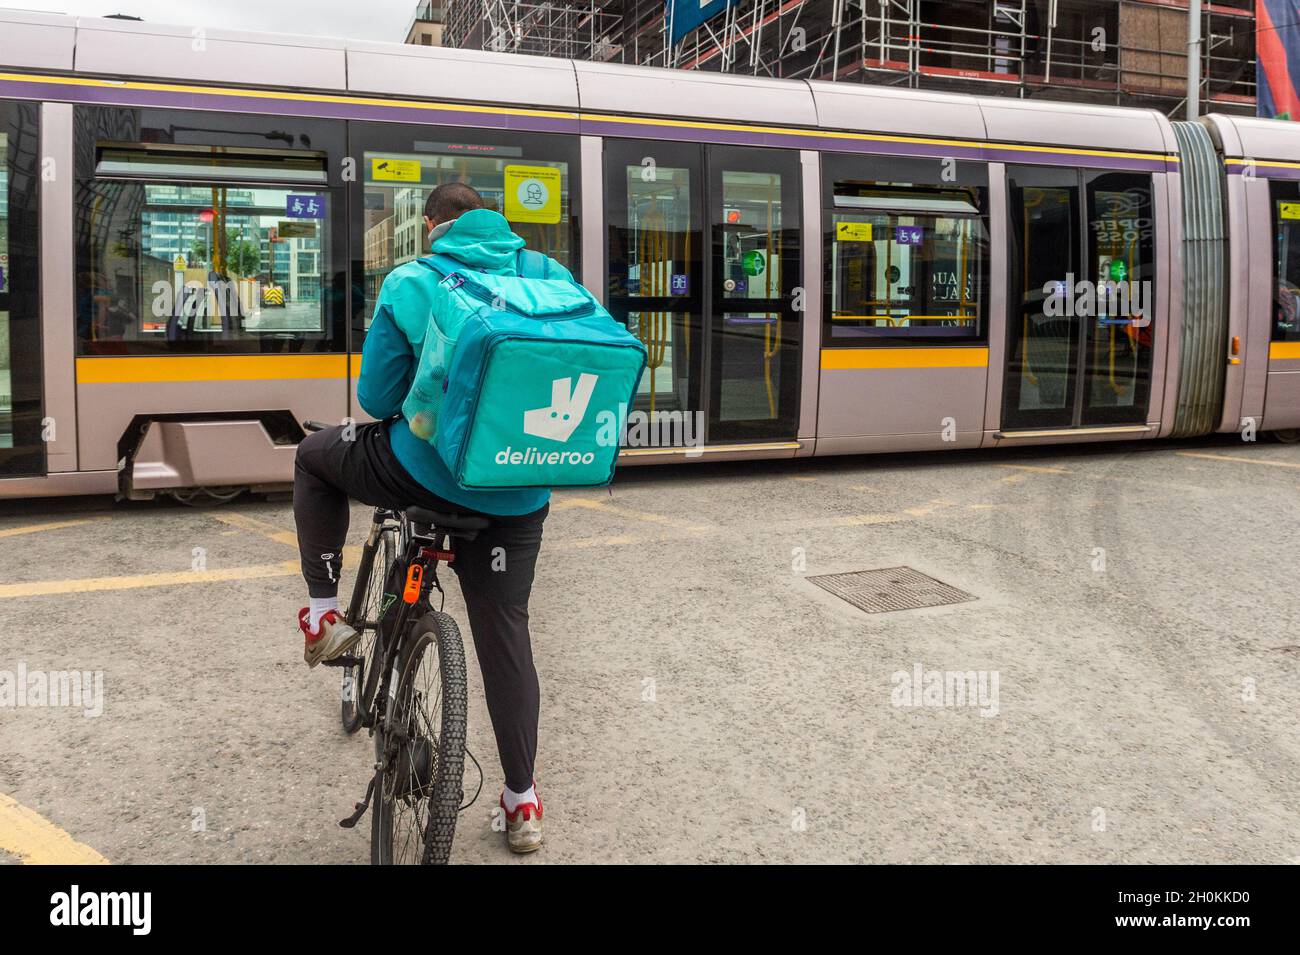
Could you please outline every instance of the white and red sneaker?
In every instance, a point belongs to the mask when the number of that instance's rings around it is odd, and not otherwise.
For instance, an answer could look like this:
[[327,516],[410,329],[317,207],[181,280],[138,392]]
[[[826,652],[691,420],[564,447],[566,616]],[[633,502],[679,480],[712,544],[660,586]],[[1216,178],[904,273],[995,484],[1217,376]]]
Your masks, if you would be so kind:
[[534,786],[535,801],[521,802],[513,812],[507,810],[503,794],[499,803],[507,821],[507,840],[510,851],[521,854],[534,852],[540,848],[543,840],[542,831],[542,819],[543,809],[541,799]]
[[303,608],[299,615],[299,624],[305,638],[304,658],[309,667],[314,667],[321,662],[333,659],[344,654],[358,643],[360,634],[343,620],[336,610],[327,611],[320,620],[318,631],[312,631],[309,627],[309,608]]

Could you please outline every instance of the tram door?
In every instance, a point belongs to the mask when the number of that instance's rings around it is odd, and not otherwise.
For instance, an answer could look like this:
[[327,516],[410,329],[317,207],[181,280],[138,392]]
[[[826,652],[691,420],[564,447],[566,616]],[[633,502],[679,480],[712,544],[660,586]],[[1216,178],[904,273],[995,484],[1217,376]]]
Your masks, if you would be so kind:
[[786,151],[663,142],[605,140],[605,185],[608,220],[608,303],[611,312],[645,342],[650,358],[633,409],[648,426],[638,432],[637,417],[628,422],[629,447],[766,442],[794,439],[798,422],[801,264],[799,244],[800,203],[798,154]]
[[46,473],[45,436],[49,434],[42,422],[42,373],[37,253],[38,229],[37,184],[39,103],[0,102],[0,478]]
[[1002,426],[1004,430],[1068,429],[1144,423],[1147,419],[1151,378],[1154,307],[1153,237],[1150,175],[1136,173],[1012,166],[1008,170],[1011,247],[1009,257],[1011,288]]

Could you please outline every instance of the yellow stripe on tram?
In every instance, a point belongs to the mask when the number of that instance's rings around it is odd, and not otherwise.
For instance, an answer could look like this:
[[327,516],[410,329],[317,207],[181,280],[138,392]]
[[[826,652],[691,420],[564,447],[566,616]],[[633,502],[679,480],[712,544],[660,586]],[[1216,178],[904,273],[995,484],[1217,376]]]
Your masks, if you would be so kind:
[[304,379],[342,379],[348,376],[348,356],[344,354],[319,355],[144,356],[104,358],[78,358],[76,364],[78,384],[97,384]]
[[[684,119],[680,117],[653,117],[581,112],[568,110],[531,108],[325,93],[294,92],[175,83],[112,80],[45,74],[23,74],[0,72],[0,81],[55,84],[83,88],[177,93],[372,107],[413,109],[491,115],[540,117],[644,127],[650,129],[666,127],[728,132],[736,131],[770,135],[910,145],[987,148],[1020,152],[1105,158],[1133,158],[1179,162],[1178,155],[1147,152],[901,135]],[[1281,163],[1260,163],[1264,165],[1288,165]]]
[[821,353],[821,369],[828,370],[950,368],[982,368],[988,366],[988,348],[957,347],[953,348],[872,348],[850,349],[823,349]]
[[1275,360],[1300,360],[1300,341],[1290,342],[1285,342],[1275,341],[1270,344],[1269,358]]

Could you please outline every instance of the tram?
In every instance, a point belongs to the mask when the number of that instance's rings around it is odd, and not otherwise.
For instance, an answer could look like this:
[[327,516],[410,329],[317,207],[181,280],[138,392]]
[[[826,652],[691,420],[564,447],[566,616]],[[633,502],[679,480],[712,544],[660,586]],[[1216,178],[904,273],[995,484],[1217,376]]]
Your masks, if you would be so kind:
[[288,483],[303,420],[365,420],[354,390],[374,298],[387,272],[425,252],[420,214],[427,191],[451,179],[473,184],[531,245],[558,258],[647,344],[650,360],[621,457],[636,464],[1148,439],[1248,430],[1296,440],[1300,427],[1300,130],[1292,123],[1219,115],[1177,123],[1154,111],[806,81],[774,80],[413,46],[180,28],[139,22],[0,11],[0,497],[82,494],[216,496]]

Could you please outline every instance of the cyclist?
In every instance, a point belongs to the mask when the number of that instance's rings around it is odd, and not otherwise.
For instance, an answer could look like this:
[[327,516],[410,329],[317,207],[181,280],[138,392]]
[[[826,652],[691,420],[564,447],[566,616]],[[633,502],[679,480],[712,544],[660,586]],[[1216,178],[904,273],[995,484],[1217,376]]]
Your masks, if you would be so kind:
[[[343,620],[336,603],[342,552],[349,523],[349,497],[376,507],[395,509],[417,506],[438,511],[486,515],[493,523],[472,541],[458,541],[453,566],[461,584],[505,780],[500,804],[506,815],[508,847],[514,852],[529,852],[541,847],[542,804],[533,777],[537,741],[539,687],[530,644],[528,604],[550,493],[547,489],[468,491],[459,487],[434,447],[412,433],[400,409],[412,381],[430,313],[431,289],[443,276],[416,261],[393,269],[383,283],[366,336],[357,393],[360,406],[378,422],[356,426],[354,436],[342,426],[309,434],[297,448],[293,508],[310,605],[298,614],[305,641],[305,658],[310,667],[348,652],[359,637]],[[515,275],[524,243],[500,213],[484,208],[481,196],[466,183],[441,184],[427,197],[424,220],[433,253],[449,256],[470,267],[494,274]],[[525,271],[572,279],[562,264],[538,255]]]

